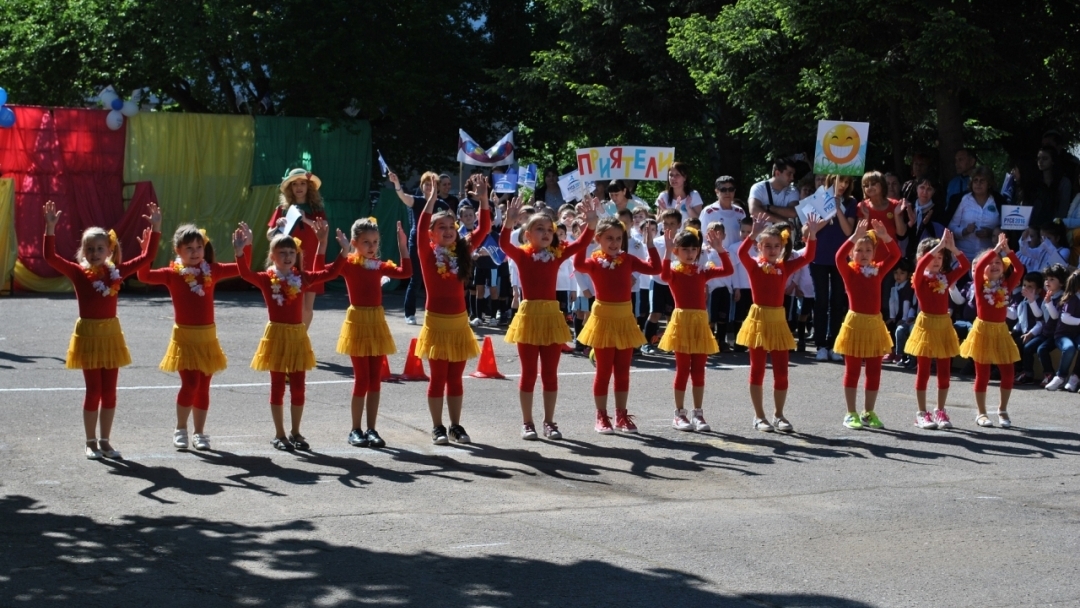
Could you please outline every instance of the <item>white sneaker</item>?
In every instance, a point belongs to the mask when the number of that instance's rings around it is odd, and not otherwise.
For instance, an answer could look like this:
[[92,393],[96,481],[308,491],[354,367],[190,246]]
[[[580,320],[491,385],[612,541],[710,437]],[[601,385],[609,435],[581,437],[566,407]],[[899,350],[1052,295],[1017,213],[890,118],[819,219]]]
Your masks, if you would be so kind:
[[1070,377],[1068,382],[1064,386],[1064,390],[1075,393],[1080,389],[1080,377],[1073,373]]
[[711,427],[704,419],[702,410],[696,409],[692,411],[691,422],[694,426],[694,430],[700,432],[711,432]]
[[189,444],[189,439],[187,429],[174,429],[173,443],[176,448],[187,448]]
[[405,323],[408,325],[415,325],[417,324],[415,316],[406,316],[405,319]]
[[815,359],[817,361],[828,361],[829,357],[829,353],[828,349],[822,347],[817,349],[817,353]]
[[1054,376],[1054,378],[1047,384],[1045,388],[1049,391],[1056,391],[1062,388],[1065,383],[1065,379],[1060,376]]
[[196,450],[205,451],[210,449],[210,439],[208,434],[203,434],[195,433],[193,436],[193,445]]
[[840,354],[833,351],[829,351],[829,356],[832,361],[837,362],[844,362],[844,355]]
[[694,425],[688,420],[685,409],[676,409],[672,425],[674,429],[681,431],[691,431],[695,430]]
[[938,424],[930,413],[923,411],[917,411],[914,425],[922,429],[933,430],[938,428]]
[[479,318],[475,317],[473,317],[469,322],[470,326],[475,327],[479,326],[481,322]]

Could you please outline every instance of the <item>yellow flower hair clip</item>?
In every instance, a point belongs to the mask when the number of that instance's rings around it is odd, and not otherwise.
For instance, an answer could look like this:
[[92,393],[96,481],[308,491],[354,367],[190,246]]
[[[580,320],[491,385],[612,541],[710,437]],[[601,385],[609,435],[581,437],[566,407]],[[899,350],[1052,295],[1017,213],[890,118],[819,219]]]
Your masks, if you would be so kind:
[[110,229],[107,234],[108,234],[109,244],[110,249],[115,250],[118,246],[118,239],[115,230]]
[[875,231],[871,230],[869,230],[866,234],[869,239],[876,245],[878,240],[878,237]]
[[785,247],[788,243],[790,238],[790,229],[785,229],[780,232],[781,239]]
[[1001,258],[1003,266],[1006,269],[1010,268],[1012,264],[1011,259],[1007,257],[1002,257],[1004,258]]
[[378,224],[377,219],[373,216],[369,216],[366,220],[377,226]]
[[293,241],[297,249],[301,249],[302,245],[302,243],[301,239],[297,237],[293,237]]
[[201,228],[197,230],[201,235],[205,244],[211,242],[211,240],[207,233],[205,229]]
[[685,230],[685,231],[692,234],[697,237],[700,238],[700,232],[698,229],[691,227],[687,227],[683,229]]

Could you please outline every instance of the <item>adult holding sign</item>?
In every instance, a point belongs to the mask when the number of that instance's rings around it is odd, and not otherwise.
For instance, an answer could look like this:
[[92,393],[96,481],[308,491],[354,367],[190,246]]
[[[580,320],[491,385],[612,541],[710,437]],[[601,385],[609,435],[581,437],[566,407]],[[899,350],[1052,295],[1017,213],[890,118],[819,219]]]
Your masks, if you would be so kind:
[[699,217],[703,206],[703,201],[699,193],[689,185],[689,166],[682,162],[674,162],[668,170],[668,187],[666,191],[660,193],[656,201],[658,211],[670,209],[678,210],[682,216],[683,226],[690,219]]
[[[272,240],[277,234],[289,234],[300,241],[299,245],[303,255],[303,271],[314,272],[318,243],[318,239],[314,229],[315,221],[326,217],[320,192],[321,180],[315,175],[303,168],[296,168],[288,171],[279,187],[280,192],[279,203],[268,224],[267,239]],[[324,293],[325,286],[321,283],[304,289],[302,319],[305,327],[309,327],[313,317],[313,308],[316,295]]]
[[850,194],[853,188],[853,180],[850,176],[828,175],[824,186],[833,191],[837,213],[818,231],[816,253],[809,267],[815,293],[814,308],[814,335],[817,348],[816,361],[843,361],[843,356],[832,351],[848,308],[848,303],[844,283],[836,264],[836,253],[853,232],[857,221],[856,201]]
[[975,168],[970,179],[971,191],[963,196],[949,225],[949,229],[954,233],[957,247],[970,259],[975,260],[981,252],[994,247],[1001,224],[1001,202],[996,200],[992,192],[993,186],[993,173],[989,168],[981,166]]

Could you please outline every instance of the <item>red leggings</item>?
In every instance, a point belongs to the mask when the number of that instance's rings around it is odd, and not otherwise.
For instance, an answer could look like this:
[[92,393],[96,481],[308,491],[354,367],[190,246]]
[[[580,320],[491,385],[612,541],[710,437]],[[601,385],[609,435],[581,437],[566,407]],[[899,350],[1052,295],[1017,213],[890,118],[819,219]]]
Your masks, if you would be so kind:
[[773,366],[774,390],[788,390],[788,374],[789,352],[785,350],[766,351],[762,348],[751,348],[750,353],[750,373],[749,384],[756,386],[762,386],[764,382],[767,355],[771,357]]
[[84,400],[83,409],[87,411],[96,411],[100,408],[105,409],[115,409],[117,400],[117,393],[118,369],[95,368],[97,369],[84,369],[83,373],[86,386],[86,393]]
[[688,378],[691,378],[693,387],[700,387],[705,385],[705,368],[708,356],[704,354],[695,354],[681,353],[675,352],[676,369],[673,387],[677,391],[685,391],[686,389]]
[[177,405],[184,407],[193,407],[200,410],[209,410],[209,396],[211,377],[197,370],[179,370],[181,381],[181,387],[177,396]]
[[593,349],[596,362],[596,372],[593,385],[594,396],[607,396],[608,388],[612,375],[614,375],[614,393],[624,393],[629,391],[630,371],[633,349],[623,349],[619,350],[613,348],[599,348]]
[[[917,391],[926,391],[929,382],[931,362],[933,360],[929,357],[917,357],[917,371],[915,387]],[[951,358],[940,358],[936,360],[937,386],[939,390],[949,389],[950,385]]]
[[446,397],[458,397],[463,395],[462,378],[467,361],[453,362],[446,360],[429,359],[430,377],[427,393],[428,398],[443,398],[445,389]]
[[868,391],[878,391],[880,386],[880,382],[882,367],[882,357],[878,357],[862,358],[844,355],[845,369],[843,377],[843,386],[846,388],[857,388],[862,367],[865,363],[866,371],[866,378],[864,388]]
[[[975,375],[974,392],[978,393],[987,391],[991,374],[991,364],[986,364],[975,362]],[[1014,363],[1008,363],[1006,364],[999,364],[998,367],[1001,377],[1000,384],[1000,390],[1012,390],[1014,383]]]
[[539,358],[540,372],[544,392],[553,392],[558,390],[558,367],[562,350],[562,344],[554,344],[543,346],[519,343],[517,347],[521,366],[521,377],[519,381],[519,391],[533,393],[538,372],[537,362]]
[[[305,403],[305,384],[306,372],[302,371],[292,372],[288,374],[291,406],[296,407],[302,407]],[[270,405],[283,405],[285,389],[285,381],[286,373],[270,371],[271,382]]]
[[381,391],[382,356],[375,356],[361,357],[353,356],[351,358],[354,374],[354,386],[352,394],[355,397],[365,397],[369,392],[376,393]]

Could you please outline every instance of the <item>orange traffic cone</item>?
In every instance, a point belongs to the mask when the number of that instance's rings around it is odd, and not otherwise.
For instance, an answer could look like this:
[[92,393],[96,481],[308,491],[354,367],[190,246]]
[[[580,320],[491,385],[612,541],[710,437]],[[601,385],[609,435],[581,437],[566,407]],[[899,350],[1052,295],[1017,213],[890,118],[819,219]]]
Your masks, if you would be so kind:
[[397,377],[404,381],[428,381],[430,380],[424,371],[423,364],[421,360],[417,357],[415,352],[417,341],[415,338],[411,340],[405,366],[402,374]]
[[476,371],[469,375],[475,378],[505,379],[505,376],[498,371],[497,364],[493,349],[493,345],[490,336],[485,336],[481,354]]
[[380,377],[383,382],[389,381],[394,382],[398,381],[401,378],[391,372],[388,362],[388,358],[384,355],[382,357]]

